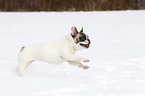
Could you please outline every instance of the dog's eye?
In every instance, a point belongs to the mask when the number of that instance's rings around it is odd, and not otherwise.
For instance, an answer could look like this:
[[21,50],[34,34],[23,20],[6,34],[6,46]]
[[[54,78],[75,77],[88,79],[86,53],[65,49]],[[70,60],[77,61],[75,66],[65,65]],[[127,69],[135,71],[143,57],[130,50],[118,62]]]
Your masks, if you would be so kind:
[[87,40],[89,38],[88,34],[87,36]]
[[85,41],[87,39],[84,37],[80,37],[80,39],[79,37],[80,41]]
[[79,37],[79,40],[82,40],[82,37]]

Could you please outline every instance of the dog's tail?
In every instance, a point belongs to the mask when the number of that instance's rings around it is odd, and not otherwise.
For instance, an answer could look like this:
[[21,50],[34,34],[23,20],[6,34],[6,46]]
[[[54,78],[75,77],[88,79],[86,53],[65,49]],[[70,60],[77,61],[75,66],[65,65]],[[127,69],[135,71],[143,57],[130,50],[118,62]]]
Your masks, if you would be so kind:
[[23,46],[20,51],[21,53],[25,48],[25,46]]

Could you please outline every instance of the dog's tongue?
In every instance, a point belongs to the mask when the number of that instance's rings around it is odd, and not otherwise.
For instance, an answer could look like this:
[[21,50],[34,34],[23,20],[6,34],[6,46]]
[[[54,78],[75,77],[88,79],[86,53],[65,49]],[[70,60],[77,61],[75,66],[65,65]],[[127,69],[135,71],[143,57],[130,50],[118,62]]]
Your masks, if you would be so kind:
[[90,41],[86,40],[83,42],[79,42],[79,44],[85,44],[86,45],[90,43],[88,42]]

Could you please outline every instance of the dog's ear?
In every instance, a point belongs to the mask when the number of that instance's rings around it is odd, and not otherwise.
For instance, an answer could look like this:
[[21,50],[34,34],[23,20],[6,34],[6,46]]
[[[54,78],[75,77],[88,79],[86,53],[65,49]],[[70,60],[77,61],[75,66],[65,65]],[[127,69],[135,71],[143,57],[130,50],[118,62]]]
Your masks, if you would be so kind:
[[83,32],[83,26],[81,30],[80,32]]
[[75,26],[73,28],[72,26],[71,32],[72,30],[71,34],[73,38],[78,34],[78,32]]

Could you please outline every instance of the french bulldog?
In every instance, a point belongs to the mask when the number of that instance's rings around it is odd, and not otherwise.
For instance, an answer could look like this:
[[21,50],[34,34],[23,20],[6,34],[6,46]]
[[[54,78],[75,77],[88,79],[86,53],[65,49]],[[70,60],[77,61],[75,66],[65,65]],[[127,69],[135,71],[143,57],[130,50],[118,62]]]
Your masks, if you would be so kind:
[[85,62],[89,62],[90,60],[77,55],[75,55],[75,53],[77,50],[86,49],[90,47],[90,42],[91,44],[89,37],[83,31],[83,27],[80,32],[78,32],[76,27],[72,27],[71,32],[71,34],[69,34],[62,38],[46,43],[34,44],[22,47],[18,55],[18,66],[17,68],[18,76],[23,76],[24,70],[33,62],[39,60],[39,61],[43,61],[49,63],[56,64],[60,64],[64,62],[68,62],[69,64],[81,67],[84,69],[88,69],[89,67],[82,64],[81,61]]

